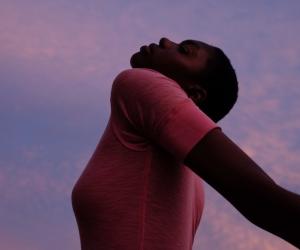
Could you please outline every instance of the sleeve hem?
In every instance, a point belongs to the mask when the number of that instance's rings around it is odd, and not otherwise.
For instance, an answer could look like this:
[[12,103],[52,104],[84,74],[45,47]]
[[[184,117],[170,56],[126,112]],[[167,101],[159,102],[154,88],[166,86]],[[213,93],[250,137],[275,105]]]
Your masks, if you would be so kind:
[[163,122],[160,126],[159,131],[157,135],[157,139],[161,145],[175,157],[179,161],[183,162],[186,156],[195,145],[210,131],[215,128],[222,129],[213,121],[192,102],[189,98],[189,102],[186,101],[181,103],[180,107],[177,105]]

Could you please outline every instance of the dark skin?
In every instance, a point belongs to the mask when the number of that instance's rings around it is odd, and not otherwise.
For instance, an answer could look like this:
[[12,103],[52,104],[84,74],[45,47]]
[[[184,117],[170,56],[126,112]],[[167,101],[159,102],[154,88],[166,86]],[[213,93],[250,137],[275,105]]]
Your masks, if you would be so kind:
[[[300,249],[300,196],[283,188],[278,185],[241,149],[219,129],[213,129],[193,147],[184,160],[184,164],[198,175],[217,191],[251,222],[263,229],[285,240]],[[179,44],[173,42],[165,38],[161,38],[159,45],[151,44],[151,53],[146,53],[138,52],[131,57],[130,63],[133,68],[151,68],[175,80],[187,93],[196,104],[205,100],[207,92],[197,84],[196,76],[199,69],[205,69],[206,62],[212,58],[214,47],[202,42],[193,40],[187,40]],[[188,89],[193,88],[192,94]],[[181,48],[182,45],[187,48]]]
[[[145,51],[135,53],[131,58],[130,63],[133,68],[148,68],[153,69],[175,80],[185,91],[189,92],[189,96],[196,102],[198,103],[205,99],[206,95],[206,91],[197,84],[197,75],[200,69],[204,69],[207,62],[210,58],[214,47],[202,42],[194,40],[185,40],[180,45],[173,42],[166,38],[162,38],[159,43],[159,45],[153,43],[147,49],[144,45]],[[193,88],[192,94],[188,89]]]

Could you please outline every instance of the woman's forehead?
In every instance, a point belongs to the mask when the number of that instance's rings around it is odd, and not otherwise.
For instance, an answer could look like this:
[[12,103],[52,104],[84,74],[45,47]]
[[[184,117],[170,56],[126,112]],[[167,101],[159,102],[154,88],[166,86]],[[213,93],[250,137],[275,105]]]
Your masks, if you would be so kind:
[[212,46],[204,42],[196,40],[188,39],[183,41],[182,40],[181,44],[189,44],[193,45],[197,47],[205,47],[209,48],[207,47],[212,47]]

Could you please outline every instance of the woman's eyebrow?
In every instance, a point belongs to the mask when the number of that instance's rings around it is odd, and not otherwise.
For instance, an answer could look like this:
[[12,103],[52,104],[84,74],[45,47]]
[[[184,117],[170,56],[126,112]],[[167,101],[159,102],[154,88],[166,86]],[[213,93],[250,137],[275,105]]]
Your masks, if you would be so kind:
[[200,47],[198,43],[196,41],[192,40],[185,40],[181,42],[181,45],[192,45],[196,47]]

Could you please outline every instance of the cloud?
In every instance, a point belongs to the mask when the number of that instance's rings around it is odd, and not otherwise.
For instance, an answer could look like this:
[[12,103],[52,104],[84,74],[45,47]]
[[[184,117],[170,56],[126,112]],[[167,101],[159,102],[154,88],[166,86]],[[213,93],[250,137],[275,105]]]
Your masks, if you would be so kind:
[[70,158],[61,160],[61,161],[46,159],[44,151],[37,147],[33,147],[31,148],[22,150],[19,156],[19,161],[24,163],[23,164],[19,164],[0,162],[0,185],[1,189],[0,193],[2,198],[2,204],[8,204],[22,201],[26,203],[31,202],[26,198],[33,199],[39,199],[48,203],[48,198],[53,202],[56,198],[61,199],[70,199],[71,190],[76,180],[89,159],[88,152],[82,153],[75,158],[71,159]]
[[40,249],[38,248],[35,246],[34,246],[27,241],[25,240],[21,240],[19,236],[17,239],[14,235],[10,235],[5,232],[2,229],[1,232],[0,240],[1,244],[1,249],[18,250],[22,249],[23,250],[36,250]]
[[[0,212],[5,221],[4,225],[21,229],[0,232],[1,249],[48,249],[46,239],[41,236],[37,241],[35,233],[42,232],[50,222],[57,223],[47,227],[52,238],[60,235],[51,232],[60,232],[62,236],[56,242],[66,249],[79,249],[78,234],[69,202],[71,188],[83,169],[92,150],[93,138],[97,138],[105,126],[105,121],[109,113],[109,91],[113,79],[120,70],[129,67],[129,58],[141,45],[156,41],[164,35],[177,42],[188,37],[208,42],[220,47],[227,53],[236,69],[240,83],[240,98],[237,105],[221,124],[224,131],[236,142],[275,180],[286,187],[300,192],[299,155],[300,106],[299,69],[299,1],[273,1],[272,5],[258,1],[238,3],[234,1],[219,2],[215,1],[189,1],[184,4],[180,1],[165,2],[153,1],[109,1],[45,1],[29,0],[25,2],[14,0],[2,0],[0,11],[0,47],[1,101],[0,110],[4,118],[1,123],[1,138],[5,138],[8,146],[3,149],[0,165],[0,193],[3,205]],[[207,200],[202,222],[195,240],[194,249],[265,249],[269,250],[292,249],[287,243],[253,226],[213,191],[207,188]],[[31,225],[26,236],[22,236],[22,227],[31,220]],[[68,225],[60,231],[59,223]]]

